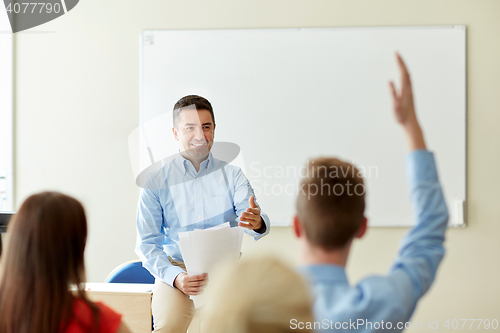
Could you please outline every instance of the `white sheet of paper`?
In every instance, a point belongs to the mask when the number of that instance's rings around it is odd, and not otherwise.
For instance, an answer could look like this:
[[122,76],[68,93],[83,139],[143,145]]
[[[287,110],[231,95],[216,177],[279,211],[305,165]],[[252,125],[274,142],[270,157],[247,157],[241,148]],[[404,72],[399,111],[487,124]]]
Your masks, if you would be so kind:
[[[188,275],[196,275],[206,273],[211,274],[216,266],[220,263],[229,260],[239,260],[243,236],[243,228],[239,227],[231,228],[229,222],[225,223],[208,229],[196,229],[193,231],[179,233],[179,247],[185,263]],[[195,296],[191,296],[197,308],[205,303],[204,295],[207,293],[205,292],[200,295]]]

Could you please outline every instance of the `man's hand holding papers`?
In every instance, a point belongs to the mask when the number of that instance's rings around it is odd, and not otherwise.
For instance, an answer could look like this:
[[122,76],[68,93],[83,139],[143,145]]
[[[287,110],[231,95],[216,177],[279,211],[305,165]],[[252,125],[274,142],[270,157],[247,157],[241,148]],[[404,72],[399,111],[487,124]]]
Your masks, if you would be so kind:
[[174,282],[175,286],[184,293],[191,296],[197,307],[201,306],[205,300],[199,296],[207,285],[208,277],[217,265],[225,261],[232,261],[237,262],[240,256],[241,247],[243,236],[243,229],[239,227],[231,228],[229,222],[207,229],[200,230],[196,229],[192,231],[179,233],[179,247],[181,251],[187,271],[178,275]]
[[174,286],[185,294],[188,295],[197,295],[201,293],[205,287],[208,281],[208,274],[190,275],[185,274],[187,273],[180,273],[174,281]]

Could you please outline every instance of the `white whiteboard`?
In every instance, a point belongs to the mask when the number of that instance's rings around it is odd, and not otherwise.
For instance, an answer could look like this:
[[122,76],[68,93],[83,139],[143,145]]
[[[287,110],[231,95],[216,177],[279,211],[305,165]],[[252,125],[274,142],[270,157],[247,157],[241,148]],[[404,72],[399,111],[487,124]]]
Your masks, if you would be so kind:
[[[259,203],[274,225],[289,225],[294,213],[295,194],[298,188],[298,177],[292,177],[308,158],[320,156],[336,156],[354,163],[365,171],[367,190],[367,214],[370,226],[409,226],[413,224],[405,173],[406,142],[401,130],[393,119],[388,83],[392,79],[400,84],[394,53],[398,50],[407,63],[412,77],[417,112],[422,125],[429,149],[435,152],[440,176],[450,212],[450,225],[462,224],[464,212],[457,208],[466,198],[466,31],[464,26],[433,27],[218,30],[165,31],[144,31],[142,37],[141,108],[142,146],[150,145],[155,161],[177,153],[177,145],[171,133],[171,111],[178,98],[191,94],[202,95],[213,104],[216,123],[215,140],[236,143],[242,150],[234,163],[242,167],[256,192]],[[141,150],[141,170],[151,164],[148,154]]]

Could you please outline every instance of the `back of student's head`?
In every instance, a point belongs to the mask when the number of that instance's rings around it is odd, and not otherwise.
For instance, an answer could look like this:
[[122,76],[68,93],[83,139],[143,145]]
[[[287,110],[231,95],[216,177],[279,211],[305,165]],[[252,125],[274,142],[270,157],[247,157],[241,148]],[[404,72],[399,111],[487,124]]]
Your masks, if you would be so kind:
[[[301,276],[278,260],[270,258],[254,258],[241,261],[235,265],[227,267],[217,279],[209,282],[210,294],[210,299],[204,307],[204,330],[208,333],[249,333],[253,332],[270,333],[295,332],[293,324],[300,322],[304,323],[313,321],[311,296],[307,287]],[[311,332],[311,330],[300,330],[304,332]]]
[[84,209],[78,201],[61,193],[44,192],[33,195],[26,199],[8,227],[9,243],[3,259],[2,272],[0,283],[0,332],[5,333],[42,332],[57,332],[61,324],[70,319],[74,297],[70,291],[70,285],[77,285],[77,294],[86,300],[83,289],[84,275],[84,252],[87,234],[87,225]]
[[311,245],[328,250],[343,248],[354,236],[364,219],[365,201],[365,188],[362,176],[357,168],[350,164],[335,158],[317,158],[306,163],[307,173],[301,182],[296,203],[297,216],[305,232],[306,238]]

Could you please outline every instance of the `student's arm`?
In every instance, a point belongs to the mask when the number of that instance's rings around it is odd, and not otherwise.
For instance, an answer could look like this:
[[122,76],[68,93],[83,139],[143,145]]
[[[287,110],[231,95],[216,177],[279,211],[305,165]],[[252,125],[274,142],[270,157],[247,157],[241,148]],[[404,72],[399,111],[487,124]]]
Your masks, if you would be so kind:
[[409,148],[410,151],[419,150],[425,150],[426,146],[421,128],[420,127],[415,111],[413,98],[412,87],[410,76],[404,63],[399,54],[396,54],[398,64],[401,76],[401,89],[400,93],[397,92],[393,82],[390,82],[390,87],[393,100],[393,107],[396,120],[402,127],[406,135]]
[[413,312],[418,300],[430,287],[435,277],[437,269],[444,255],[445,250],[443,246],[445,232],[448,219],[448,213],[438,177],[433,154],[427,151],[422,132],[415,113],[410,78],[403,62],[398,54],[397,58],[401,73],[402,81],[401,93],[397,93],[392,82],[391,87],[394,104],[395,119],[401,124],[407,137],[410,153],[407,157],[407,175],[410,186],[413,215],[416,224],[403,240],[397,257],[389,274],[390,283],[394,289],[395,295],[399,300],[399,302],[407,321]]

